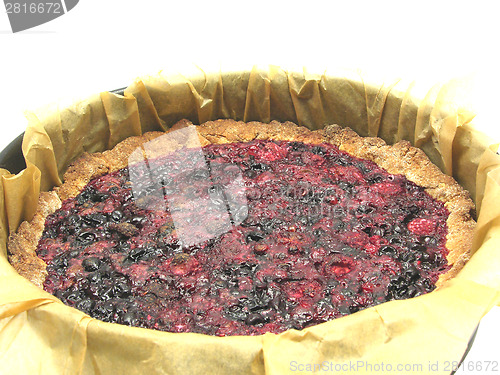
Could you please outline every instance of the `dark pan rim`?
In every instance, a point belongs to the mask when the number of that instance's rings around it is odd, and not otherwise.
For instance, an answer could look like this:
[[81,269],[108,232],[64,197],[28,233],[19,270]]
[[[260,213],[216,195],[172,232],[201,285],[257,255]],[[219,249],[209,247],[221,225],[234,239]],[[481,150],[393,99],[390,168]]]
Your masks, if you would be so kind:
[[[0,153],[0,168],[7,169],[10,173],[16,174],[20,172],[26,168],[26,164],[22,152],[22,145],[24,134],[24,132],[18,136],[3,149]],[[120,88],[109,92],[119,95],[124,95],[125,88]]]

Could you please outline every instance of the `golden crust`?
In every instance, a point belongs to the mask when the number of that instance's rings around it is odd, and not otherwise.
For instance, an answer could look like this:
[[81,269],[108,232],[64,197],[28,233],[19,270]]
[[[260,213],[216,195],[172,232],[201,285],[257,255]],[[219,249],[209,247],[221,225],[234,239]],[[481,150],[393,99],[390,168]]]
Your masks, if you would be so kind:
[[[373,161],[390,173],[404,175],[411,181],[424,188],[434,198],[444,203],[450,213],[447,223],[448,227],[447,246],[450,251],[446,259],[453,266],[449,271],[441,275],[436,286],[441,287],[445,281],[456,276],[470,257],[470,250],[475,222],[473,218],[474,205],[467,192],[463,190],[453,178],[442,173],[427,157],[424,152],[403,140],[390,147],[380,138],[361,137],[349,128],[342,128],[337,125],[330,125],[321,130],[313,131],[290,122],[281,123],[276,121],[266,124],[258,122],[243,123],[232,120],[218,120],[207,122],[197,127],[201,145],[237,142],[245,142],[257,139],[266,140],[298,141],[311,144],[330,143],[356,157]],[[11,235],[8,246],[10,262],[18,272],[40,287],[46,276],[45,263],[36,256],[35,249],[44,228],[45,218],[59,208],[63,200],[76,196],[91,179],[120,169],[127,166],[129,156],[142,145],[164,134],[163,132],[150,132],[143,135],[126,139],[110,150],[101,153],[84,154],[69,167],[64,176],[64,183],[52,192],[41,194],[37,212],[31,222],[24,222],[15,234]],[[162,143],[162,152],[175,150],[182,146],[173,141],[168,144]],[[186,120],[182,120],[173,126],[170,131],[177,130],[193,124]]]
[[46,217],[61,207],[61,201],[55,192],[42,192],[40,195],[37,210],[32,220],[21,223],[16,233],[11,234],[8,244],[8,253],[10,262],[20,275],[25,277],[36,285],[42,287],[44,281],[47,275],[45,262],[36,255],[36,247],[44,229]]

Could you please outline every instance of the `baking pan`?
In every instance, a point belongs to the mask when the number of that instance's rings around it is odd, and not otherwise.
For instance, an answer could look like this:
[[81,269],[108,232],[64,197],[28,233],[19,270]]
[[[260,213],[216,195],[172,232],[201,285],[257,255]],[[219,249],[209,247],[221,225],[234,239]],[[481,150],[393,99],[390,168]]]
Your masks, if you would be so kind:
[[[0,152],[0,168],[6,169],[15,175],[27,167],[22,153],[22,143],[24,132],[18,136],[1,151]],[[477,326],[469,341],[468,346],[460,362],[460,365],[466,357],[470,350],[476,336],[477,330]],[[112,93],[119,95],[124,95],[125,88],[122,88],[110,91]],[[453,371],[451,374],[453,375],[457,371]]]

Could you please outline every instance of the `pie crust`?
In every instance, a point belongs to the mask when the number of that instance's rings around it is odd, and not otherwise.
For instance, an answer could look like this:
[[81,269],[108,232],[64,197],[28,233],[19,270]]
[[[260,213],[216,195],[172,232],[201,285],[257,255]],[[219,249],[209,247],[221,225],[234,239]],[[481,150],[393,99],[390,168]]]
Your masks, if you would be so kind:
[[[469,195],[453,178],[442,173],[419,148],[412,147],[408,141],[401,141],[391,146],[379,138],[358,136],[353,130],[335,125],[330,125],[320,130],[313,131],[290,122],[281,123],[276,121],[266,124],[258,122],[241,122],[225,119],[213,121],[209,121],[197,127],[201,145],[241,142],[256,140],[294,141],[312,144],[329,143],[356,157],[372,161],[390,173],[404,175],[407,179],[424,188],[431,197],[444,203],[448,211],[446,246],[449,251],[447,258],[450,269],[439,276],[436,287],[441,287],[448,280],[455,277],[469,259],[474,227],[475,207]],[[92,154],[85,153],[71,164],[64,176],[64,183],[52,191],[41,193],[36,213],[31,221],[23,222],[15,233],[11,234],[8,243],[8,259],[17,272],[41,288],[47,276],[46,265],[36,254],[37,245],[44,229],[46,217],[61,207],[61,202],[78,194],[90,180],[126,167],[131,153],[142,145],[164,134],[163,132],[149,132],[141,136],[131,137],[121,142],[111,150]],[[183,146],[173,139],[161,153],[177,150]],[[182,120],[171,128],[168,132],[193,125],[187,120]]]

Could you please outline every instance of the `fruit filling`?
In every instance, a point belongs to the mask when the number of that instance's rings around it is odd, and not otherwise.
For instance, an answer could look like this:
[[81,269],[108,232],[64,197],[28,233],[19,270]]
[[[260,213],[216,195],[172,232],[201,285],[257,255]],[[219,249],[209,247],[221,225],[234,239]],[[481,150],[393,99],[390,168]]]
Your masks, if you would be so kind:
[[61,208],[46,219],[45,229],[37,249],[38,256],[46,262],[48,274],[43,288],[67,304],[103,321],[172,332],[194,332],[212,335],[254,335],[303,328],[331,320],[387,301],[410,298],[432,291],[440,274],[448,270],[446,241],[448,212],[443,203],[433,199],[421,188],[401,175],[390,174],[372,162],[356,158],[329,144],[312,145],[298,142],[258,140],[246,143],[214,144],[198,149],[188,149],[149,160],[94,179],[75,197],[64,201]]

